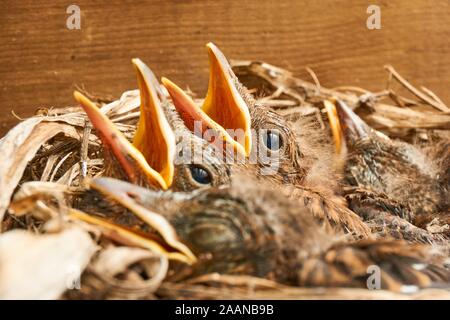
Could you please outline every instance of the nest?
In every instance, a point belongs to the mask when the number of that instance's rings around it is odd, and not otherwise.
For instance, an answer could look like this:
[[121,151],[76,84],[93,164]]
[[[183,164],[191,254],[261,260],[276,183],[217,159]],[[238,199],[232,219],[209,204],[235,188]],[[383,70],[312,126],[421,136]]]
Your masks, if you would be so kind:
[[[0,220],[0,257],[2,264],[0,271],[0,297],[12,298],[121,299],[156,299],[160,298],[183,299],[407,299],[450,298],[447,290],[429,289],[410,295],[377,290],[342,288],[297,288],[254,277],[211,274],[180,282],[167,281],[168,275],[177,271],[171,269],[167,258],[145,247],[127,246],[127,235],[120,237],[107,227],[88,223],[70,210],[70,204],[84,186],[85,177],[95,177],[102,174],[103,162],[100,141],[91,128],[89,120],[80,107],[38,109],[36,115],[21,122],[0,140],[0,149],[4,159],[0,165]],[[330,89],[322,87],[314,72],[308,68],[312,81],[307,81],[294,77],[290,72],[263,62],[251,61],[232,61],[233,67],[238,77],[262,103],[271,107],[293,122],[304,116],[316,117],[324,130],[328,130],[323,105],[324,99],[336,97],[344,101],[370,125],[390,136],[417,144],[427,144],[450,138],[450,109],[429,89],[422,87],[418,89],[398,74],[392,66],[386,66],[388,77],[386,88],[378,92],[348,86]],[[139,115],[139,91],[124,92],[118,101],[107,101],[89,96],[100,104],[103,111],[129,139],[133,136]]]

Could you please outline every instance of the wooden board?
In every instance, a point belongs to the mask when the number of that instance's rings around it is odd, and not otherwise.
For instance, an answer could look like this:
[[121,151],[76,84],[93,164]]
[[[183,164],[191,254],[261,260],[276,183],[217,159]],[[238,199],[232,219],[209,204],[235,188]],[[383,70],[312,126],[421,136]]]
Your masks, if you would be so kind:
[[450,23],[450,2],[446,0],[415,0],[371,1],[381,6],[381,30],[367,30],[366,25],[368,1],[347,1],[244,1],[238,0],[216,1],[167,1],[95,1],[79,0],[75,2],[81,9],[81,30],[67,30],[66,25],[68,1],[21,1],[0,1],[0,135],[16,122],[10,110],[22,117],[30,116],[37,107],[63,106],[73,104],[72,92],[77,85],[97,95],[117,97],[125,90],[137,87],[130,61],[134,57],[140,57],[160,76],[167,76],[184,87],[188,86],[200,95],[205,94],[207,83],[207,57],[204,45],[209,41],[215,42],[229,58],[263,60],[289,69],[306,78],[305,66],[311,66],[324,86],[355,85],[374,90],[384,89],[387,75],[383,68],[383,64],[390,63],[403,75],[417,85],[423,85],[437,93],[445,102],[450,103]]

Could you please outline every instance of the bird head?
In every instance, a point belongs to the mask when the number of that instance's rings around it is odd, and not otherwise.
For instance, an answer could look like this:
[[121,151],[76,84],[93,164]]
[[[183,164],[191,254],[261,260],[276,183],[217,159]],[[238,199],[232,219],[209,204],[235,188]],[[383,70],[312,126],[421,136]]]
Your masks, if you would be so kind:
[[435,179],[439,171],[434,164],[421,150],[408,143],[391,139],[382,133],[372,128],[366,123],[341,100],[328,101],[326,107],[333,136],[336,143],[336,152],[346,154],[345,177],[348,184],[387,194],[394,199],[408,203],[418,212],[438,210],[443,191]]
[[118,178],[122,178],[139,185],[165,190],[171,187],[176,190],[189,190],[222,184],[228,182],[230,173],[229,165],[225,164],[220,154],[207,142],[195,136],[187,129],[174,108],[166,99],[156,78],[151,70],[140,59],[132,59],[138,82],[140,95],[140,116],[132,143],[128,141],[125,137],[114,125],[112,121],[97,108],[93,102],[79,92],[74,93],[75,98],[81,105],[87,114],[102,141],[105,154],[105,160],[106,174]]
[[244,154],[261,167],[268,168],[274,164],[275,171],[270,169],[269,173],[277,173],[285,177],[306,174],[300,164],[301,152],[296,142],[294,133],[288,122],[282,117],[268,108],[258,104],[248,91],[239,81],[223,53],[212,42],[206,45],[208,51],[210,66],[210,72],[208,90],[202,106],[199,106],[177,86],[169,80],[163,77],[162,81],[170,95],[175,106],[190,129],[194,130],[194,120],[201,124],[201,130],[196,130],[202,134],[206,129],[223,128],[226,133],[220,133],[222,140],[234,146],[235,149]]
[[165,97],[161,93],[154,76],[150,69],[138,59],[134,59],[133,64],[135,68],[138,81],[141,101],[140,106],[140,117],[132,144],[117,128],[112,121],[91,101],[78,91],[74,91],[74,97],[87,114],[101,140],[105,154],[105,163],[106,173],[119,178],[123,178],[131,182],[149,187],[165,189],[169,188],[173,181],[174,170],[175,136],[165,116],[161,105]]
[[[422,288],[437,282],[449,281],[449,271],[430,261],[430,252],[426,246],[412,245],[400,241],[368,239],[356,242],[342,242],[319,226],[300,203],[281,196],[273,197],[274,189],[241,178],[236,185],[198,190],[188,192],[154,191],[111,178],[98,178],[89,181],[89,186],[105,197],[121,206],[130,214],[146,222],[157,235],[152,237],[131,225],[118,228],[114,221],[105,221],[78,212],[73,216],[105,228],[112,228],[134,243],[138,242],[145,247],[156,250],[170,259],[185,262],[173,274],[175,280],[207,273],[240,274],[269,278],[287,284],[313,286],[340,286],[363,287],[367,285],[367,269],[371,264],[381,267],[381,286],[386,289],[401,291],[404,284],[412,284]],[[133,236],[124,234],[129,230],[134,230]],[[152,239],[152,245],[142,239]],[[401,264],[402,273],[398,268]]]
[[[175,106],[188,127],[197,134],[205,135],[206,130],[213,131],[215,137],[212,139],[220,138],[218,143],[224,143],[233,147],[238,154],[249,156],[251,149],[251,121],[248,106],[245,98],[236,86],[237,80],[226,59],[217,47],[213,43],[208,43],[207,47],[210,59],[210,75],[208,91],[207,95],[201,108],[175,84],[165,77],[162,81],[171,96]],[[199,129],[194,128],[195,122],[199,123]]]
[[[296,270],[304,257],[322,245],[328,239],[310,215],[301,207],[290,201],[283,201],[283,197],[273,197],[273,190],[265,190],[264,186],[257,186],[251,182],[243,184],[241,178],[238,185],[198,190],[189,193],[179,192],[159,192],[147,189],[125,182],[109,178],[98,178],[90,181],[90,187],[109,199],[113,200],[137,216],[143,216],[146,210],[160,214],[174,229],[180,242],[186,245],[198,259],[197,263],[193,268],[193,274],[216,272],[232,274],[246,274],[264,277],[271,274],[281,281],[296,281]],[[164,228],[155,226],[159,230]]]

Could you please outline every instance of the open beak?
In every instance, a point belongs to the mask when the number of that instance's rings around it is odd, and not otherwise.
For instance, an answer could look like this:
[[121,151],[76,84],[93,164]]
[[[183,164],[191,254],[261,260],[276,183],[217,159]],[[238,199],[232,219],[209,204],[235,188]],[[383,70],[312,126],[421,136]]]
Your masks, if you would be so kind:
[[[212,43],[208,43],[207,47],[209,55],[210,67],[210,74],[208,92],[201,110],[195,104],[190,97],[186,95],[183,91],[173,83],[166,79],[162,80],[172,98],[174,104],[177,109],[184,117],[185,123],[189,126],[193,126],[192,122],[196,120],[202,123],[202,130],[211,129],[217,130],[222,136],[225,142],[232,144],[236,149],[247,156],[251,153],[251,121],[248,107],[237,87],[237,80],[228,62],[222,52]],[[233,137],[225,130],[231,130]]]
[[324,100],[324,104],[327,114],[332,134],[335,146],[335,150],[339,155],[342,151],[343,146],[341,145],[344,143],[343,138],[343,133],[341,128],[340,123],[334,103],[329,100]]
[[145,183],[166,190],[172,185],[174,173],[174,158],[176,147],[174,134],[166,119],[161,106],[161,99],[164,99],[157,81],[150,69],[139,59],[132,59],[136,71],[140,92],[141,103],[140,108],[140,117],[132,145],[114,125],[96,106],[93,102],[79,92],[74,92],[75,99],[80,103],[90,119],[93,125],[98,131],[104,145],[111,150],[125,172],[129,180],[134,183],[140,183],[143,174]]
[[324,103],[331,129],[337,153],[339,154],[345,150],[346,146],[346,141],[354,141],[366,137],[368,134],[369,128],[365,122],[349,108],[345,102],[337,99],[325,100]]
[[[168,91],[177,110],[184,123],[189,130],[195,134],[220,148],[227,144],[232,146],[235,151],[244,156],[248,155],[243,145],[236,140],[219,124],[214,121],[198,106],[195,103],[184,91],[171,81],[168,79],[163,77],[161,81]],[[208,134],[205,132],[210,131]]]
[[244,146],[247,156],[251,151],[251,121],[248,107],[236,85],[237,79],[232,70],[227,60],[223,54],[214,44],[210,42],[206,46],[208,50],[210,65],[210,75],[207,95],[203,104],[202,109],[211,118],[226,129],[243,130],[245,134]]
[[[178,237],[175,230],[165,217],[148,209],[142,205],[144,197],[156,198],[160,196],[159,192],[149,190],[126,182],[111,178],[103,177],[89,181],[89,186],[127,209],[157,232],[161,239],[159,242],[164,242],[159,245],[154,241],[152,249],[156,249],[161,253],[165,254],[170,258],[183,261],[190,264],[195,263],[197,259],[188,247],[179,241]],[[112,230],[118,232],[114,228],[118,226],[111,223],[92,216],[87,217],[79,214],[75,217],[87,222],[97,224]],[[142,235],[136,234],[132,237],[126,233],[128,229],[122,227],[124,236],[135,242]],[[142,245],[147,243],[141,240]]]
[[159,175],[164,182],[166,189],[172,185],[174,174],[174,159],[176,148],[175,136],[165,116],[161,103],[165,98],[160,86],[153,73],[140,59],[133,59],[132,62],[136,72],[140,93],[141,102],[140,109],[140,117],[135,135],[133,140],[133,144],[142,154],[151,168],[157,171]]
[[105,148],[110,149],[131,182],[138,184],[145,184],[166,190],[172,185],[174,173],[174,156],[176,148],[174,134],[166,119],[161,106],[161,99],[164,99],[157,81],[150,69],[139,59],[133,59],[132,62],[135,67],[139,86],[141,103],[140,108],[140,117],[134,138],[133,143],[129,142],[121,132],[117,129],[109,118],[105,116],[95,104],[78,91],[74,91],[74,97],[81,105],[99,134]]
[[84,109],[102,141],[104,148],[108,148],[113,154],[126,174],[130,182],[137,183],[144,180],[148,184],[158,188],[167,189],[168,187],[166,182],[161,175],[148,164],[146,159],[142,153],[126,139],[126,137],[117,129],[109,118],[105,116],[95,104],[78,91],[74,91],[74,96],[77,101]]

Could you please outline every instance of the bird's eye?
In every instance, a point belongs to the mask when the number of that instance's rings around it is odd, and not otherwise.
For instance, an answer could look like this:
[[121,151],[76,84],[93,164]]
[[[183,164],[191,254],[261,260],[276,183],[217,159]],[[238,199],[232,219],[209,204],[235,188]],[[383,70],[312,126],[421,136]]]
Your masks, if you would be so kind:
[[197,182],[201,184],[210,184],[212,180],[210,173],[205,169],[199,166],[193,165],[194,166],[190,166],[190,171],[193,179]]
[[282,146],[282,140],[278,131],[271,130],[267,130],[264,135],[263,137],[265,145],[267,148],[274,151],[279,150]]

